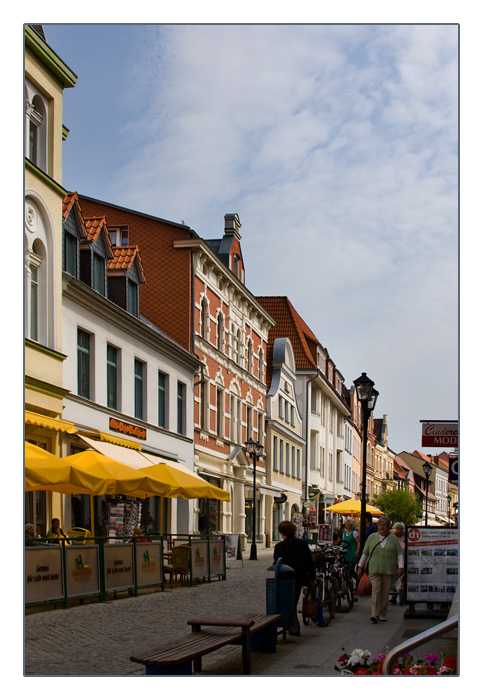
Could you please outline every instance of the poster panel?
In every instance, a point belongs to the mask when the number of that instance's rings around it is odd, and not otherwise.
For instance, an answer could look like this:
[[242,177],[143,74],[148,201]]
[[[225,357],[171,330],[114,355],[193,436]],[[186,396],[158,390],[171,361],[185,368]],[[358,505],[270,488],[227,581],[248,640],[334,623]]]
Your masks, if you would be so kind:
[[66,549],[66,567],[67,593],[68,597],[95,594],[100,592],[99,568],[99,549],[98,545],[81,545],[77,546],[73,545]]
[[106,591],[110,591],[132,587],[134,586],[133,553],[133,544],[106,544],[104,548]]
[[161,584],[162,580],[161,565],[161,542],[155,542],[151,543],[143,542],[139,542],[135,544],[136,556],[136,565],[137,585],[141,586],[156,585]]
[[459,578],[459,528],[408,526],[406,530],[406,599],[408,603],[424,602],[429,603],[451,603],[457,587]]
[[226,561],[234,561],[238,560],[242,558],[240,543],[240,538],[238,534],[226,533],[225,535],[226,557]]
[[57,545],[55,546],[41,546],[27,547],[25,550],[25,602],[28,603],[59,599],[64,596],[64,592],[62,570],[62,556],[61,547]]
[[324,544],[328,543],[333,544],[333,525],[320,525],[319,523],[318,530],[318,544]]
[[210,540],[209,544],[210,558],[210,576],[223,575],[225,572],[225,548],[223,539]]
[[191,556],[192,578],[201,578],[208,577],[208,540],[197,540],[191,542]]

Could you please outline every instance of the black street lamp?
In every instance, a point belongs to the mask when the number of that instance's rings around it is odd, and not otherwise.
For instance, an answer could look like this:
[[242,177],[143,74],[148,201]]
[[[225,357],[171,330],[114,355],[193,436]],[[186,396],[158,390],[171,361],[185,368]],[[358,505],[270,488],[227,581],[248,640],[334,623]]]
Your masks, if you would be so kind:
[[354,381],[358,399],[361,404],[361,418],[363,430],[363,439],[362,443],[363,455],[363,462],[362,479],[360,530],[360,551],[363,552],[365,541],[366,496],[367,466],[367,439],[368,425],[370,414],[374,410],[379,392],[374,389],[374,382],[363,372],[361,376]]
[[257,458],[261,456],[263,452],[263,445],[250,438],[245,444],[247,454],[253,458],[253,490],[252,513],[252,541],[249,560],[257,560],[257,549],[255,537],[256,537],[256,502],[255,498],[256,484],[256,466]]
[[430,463],[426,462],[423,466],[423,469],[426,476],[426,505],[425,524],[427,527],[428,523],[428,504],[429,482],[429,478],[432,472],[432,467]]

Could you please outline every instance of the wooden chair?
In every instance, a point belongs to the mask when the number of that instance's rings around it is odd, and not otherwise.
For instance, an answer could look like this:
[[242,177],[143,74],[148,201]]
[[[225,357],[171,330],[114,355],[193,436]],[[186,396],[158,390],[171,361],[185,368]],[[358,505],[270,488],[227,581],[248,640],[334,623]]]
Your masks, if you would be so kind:
[[170,585],[172,585],[172,580],[174,575],[176,581],[178,576],[180,576],[180,582],[182,586],[184,581],[188,582],[190,573],[190,561],[191,549],[189,545],[181,545],[173,547],[171,555],[171,565],[165,565],[164,568],[165,572],[170,574]]

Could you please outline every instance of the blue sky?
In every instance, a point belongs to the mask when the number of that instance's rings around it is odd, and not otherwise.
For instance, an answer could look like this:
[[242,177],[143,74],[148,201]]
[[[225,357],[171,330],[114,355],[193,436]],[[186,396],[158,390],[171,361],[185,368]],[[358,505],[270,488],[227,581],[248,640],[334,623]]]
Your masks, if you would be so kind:
[[458,27],[447,25],[44,25],[48,43],[79,77],[76,88],[64,92],[64,122],[71,132],[64,146],[63,184],[65,188],[191,226],[203,238],[221,237],[224,213],[235,211],[240,216],[247,285],[254,294],[287,295],[341,370],[348,386],[365,370],[380,392],[376,415],[388,414],[390,445],[395,451],[421,449],[421,419],[456,419],[458,415]]

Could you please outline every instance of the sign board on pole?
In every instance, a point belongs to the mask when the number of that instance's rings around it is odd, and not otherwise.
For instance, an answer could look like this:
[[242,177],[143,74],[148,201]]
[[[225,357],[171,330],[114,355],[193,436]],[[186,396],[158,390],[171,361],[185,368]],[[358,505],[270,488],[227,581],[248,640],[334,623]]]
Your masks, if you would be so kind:
[[333,526],[331,525],[319,524],[318,529],[318,544],[328,543],[333,544]]
[[458,447],[458,421],[421,421],[422,425],[422,447],[453,448]]
[[406,533],[406,599],[408,603],[422,602],[431,603],[452,602],[459,579],[459,532],[457,528],[408,526]]
[[458,484],[459,468],[458,456],[449,456],[449,472],[448,479],[449,483]]

